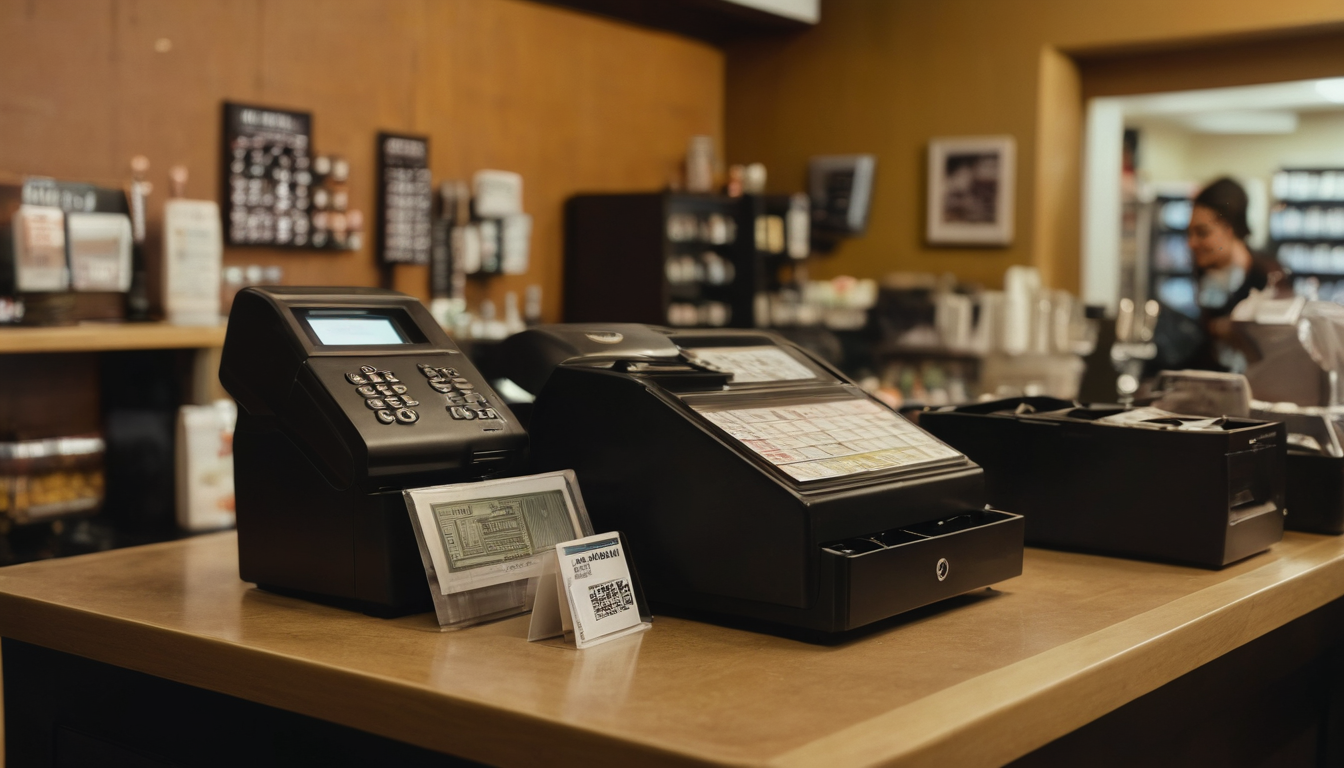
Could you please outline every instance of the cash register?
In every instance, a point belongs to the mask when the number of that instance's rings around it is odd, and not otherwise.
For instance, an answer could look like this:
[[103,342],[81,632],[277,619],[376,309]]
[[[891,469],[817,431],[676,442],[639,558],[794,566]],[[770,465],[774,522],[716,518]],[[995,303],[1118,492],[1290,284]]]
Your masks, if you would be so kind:
[[537,327],[509,338],[497,352],[498,371],[535,397],[529,424],[533,471],[574,469],[596,530],[621,530],[654,606],[756,620],[821,632],[845,631],[1021,574],[1023,523],[1021,516],[986,508],[981,468],[897,414],[810,353],[768,332],[677,330],[630,324],[576,324]]
[[523,466],[528,436],[510,411],[417,299],[393,291],[365,288],[244,288],[232,304],[221,360],[220,381],[240,407],[233,446],[240,575],[265,590],[343,605],[377,615],[393,615],[432,608],[423,567],[402,494],[404,489],[510,474]]

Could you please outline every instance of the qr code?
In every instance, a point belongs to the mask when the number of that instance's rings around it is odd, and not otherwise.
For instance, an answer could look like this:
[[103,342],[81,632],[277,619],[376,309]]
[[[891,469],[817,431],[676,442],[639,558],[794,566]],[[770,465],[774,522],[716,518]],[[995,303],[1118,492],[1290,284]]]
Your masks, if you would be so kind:
[[614,616],[626,610],[633,608],[634,604],[633,595],[629,584],[623,579],[616,579],[589,587],[589,598],[594,610],[595,620],[600,620]]

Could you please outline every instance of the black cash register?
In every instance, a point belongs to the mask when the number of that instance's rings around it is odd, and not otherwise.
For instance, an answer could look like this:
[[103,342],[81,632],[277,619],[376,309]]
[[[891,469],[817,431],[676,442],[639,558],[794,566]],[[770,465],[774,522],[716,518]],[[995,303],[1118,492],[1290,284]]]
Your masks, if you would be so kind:
[[982,471],[965,456],[919,429],[801,348],[769,333],[750,331],[679,331],[629,324],[543,326],[511,337],[498,350],[499,371],[536,397],[529,425],[534,471],[575,469],[595,529],[624,531],[647,593],[654,603],[829,632],[847,630],[1018,575],[1022,565],[1022,518],[985,507]]
[[500,475],[523,467],[527,435],[493,390],[415,298],[379,288],[246,288],[234,299],[222,354],[220,381],[240,406],[233,451],[241,578],[270,591],[330,602],[382,615],[433,609],[425,575],[401,490]]

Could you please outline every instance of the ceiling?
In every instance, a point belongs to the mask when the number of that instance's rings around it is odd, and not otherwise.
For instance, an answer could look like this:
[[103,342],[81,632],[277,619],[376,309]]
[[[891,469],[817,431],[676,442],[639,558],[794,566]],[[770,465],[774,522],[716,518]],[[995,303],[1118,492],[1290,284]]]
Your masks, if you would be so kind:
[[1163,123],[1172,124],[1196,133],[1249,134],[1293,133],[1297,127],[1298,115],[1303,112],[1344,111],[1344,77],[1322,80],[1308,80],[1258,85],[1113,97],[1123,111],[1127,124]]

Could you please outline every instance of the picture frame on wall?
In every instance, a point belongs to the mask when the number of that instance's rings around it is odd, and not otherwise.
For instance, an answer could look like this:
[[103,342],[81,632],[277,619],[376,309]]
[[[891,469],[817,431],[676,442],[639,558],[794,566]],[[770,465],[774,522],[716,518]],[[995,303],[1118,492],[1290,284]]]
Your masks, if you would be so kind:
[[930,244],[950,245],[1006,246],[1012,243],[1014,233],[1015,141],[1011,135],[933,138],[929,144],[927,218],[926,238]]

